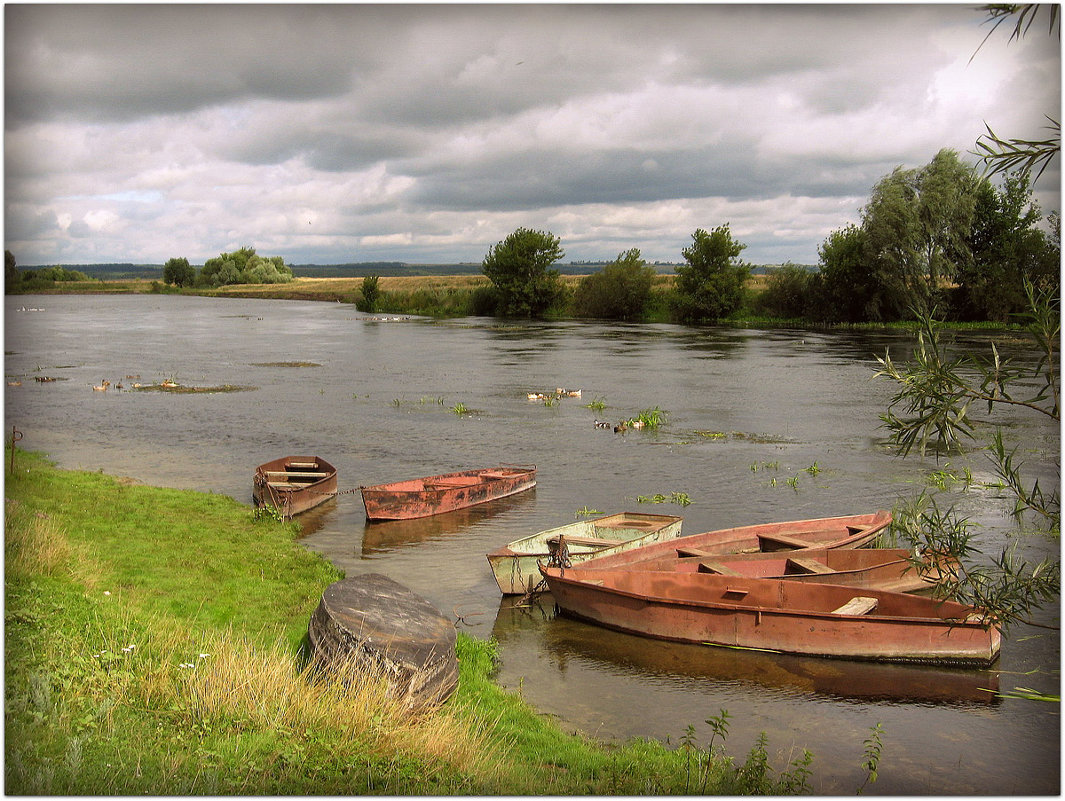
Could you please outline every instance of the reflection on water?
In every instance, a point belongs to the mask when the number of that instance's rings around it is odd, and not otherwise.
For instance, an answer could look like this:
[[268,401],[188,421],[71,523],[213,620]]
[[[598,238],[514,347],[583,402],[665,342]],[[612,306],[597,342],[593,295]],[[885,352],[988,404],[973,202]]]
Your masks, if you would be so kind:
[[[907,358],[915,343],[907,332],[767,331],[565,322],[518,323],[488,319],[372,321],[346,304],[144,296],[7,298],[5,376],[5,422],[24,432],[23,447],[45,452],[62,466],[136,477],[145,483],[225,493],[250,506],[255,465],[289,453],[319,453],[337,467],[340,496],[301,518],[303,547],[321,554],[349,575],[381,572],[422,595],[473,637],[499,637],[499,682],[566,725],[606,737],[655,737],[676,744],[688,724],[697,725],[726,708],[730,714],[729,753],[741,760],[762,731],[778,770],[805,747],[816,755],[811,785],[818,792],[852,795],[863,782],[862,743],[880,722],[885,745],[874,792],[892,794],[1057,794],[1060,774],[1058,705],[997,697],[985,690],[1059,692],[1060,634],[1055,628],[1017,627],[1009,634],[995,668],[986,672],[840,662],[651,642],[554,616],[550,608],[514,609],[502,603],[485,555],[507,542],[574,521],[579,510],[683,514],[686,534],[763,522],[888,510],[923,489],[927,473],[945,466],[932,457],[896,459],[885,446],[879,418],[894,391],[872,377],[876,354]],[[537,465],[537,490],[455,514],[393,524],[368,524],[357,487],[505,462]],[[951,486],[940,499],[974,522],[979,546],[988,559],[1006,544],[1012,506],[1002,494],[981,484],[996,480],[980,453],[950,458],[951,470],[971,470],[976,483]],[[1015,411],[1004,434],[1044,487],[1056,483],[1061,430]],[[188,395],[92,390],[92,386],[134,374],[147,384],[172,376],[188,386],[259,386],[257,392]],[[619,433],[594,427],[596,419],[616,422],[657,406],[667,415],[661,430]],[[1035,535],[1016,538],[1018,557],[1032,563],[1060,546]],[[530,404],[527,393],[582,388],[583,397]],[[691,506],[641,504],[638,497],[688,495]],[[1016,341],[1003,344],[1003,355],[1029,362],[1037,355]],[[945,339],[984,350],[991,337],[980,332]],[[1049,609],[1036,622],[1057,627],[1058,609]],[[61,377],[63,381],[35,382],[36,375]],[[450,412],[460,401],[472,414]]]
[[816,695],[858,702],[889,701],[910,703],[994,705],[1000,703],[998,671],[992,670],[970,670],[815,658],[651,640],[620,632],[596,629],[593,637],[587,624],[556,616],[550,593],[528,601],[509,597],[501,599],[492,633],[502,644],[522,636],[536,636],[563,673],[569,660],[578,659],[614,674],[626,673],[655,681],[683,677],[713,684],[742,686],[748,692],[773,692],[783,701],[795,701],[804,696]]

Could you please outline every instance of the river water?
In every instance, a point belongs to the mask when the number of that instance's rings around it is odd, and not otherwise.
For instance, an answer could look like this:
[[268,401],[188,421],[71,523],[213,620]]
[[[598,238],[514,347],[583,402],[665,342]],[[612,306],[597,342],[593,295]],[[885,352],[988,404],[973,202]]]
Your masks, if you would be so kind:
[[[705,721],[728,710],[730,729],[724,749],[741,763],[764,731],[772,766],[779,772],[808,748],[814,755],[810,786],[817,794],[854,794],[864,781],[863,746],[879,722],[883,745],[877,780],[864,794],[1057,795],[1060,781],[1059,705],[999,696],[1019,687],[1059,694],[1060,633],[1054,628],[1015,626],[991,670],[958,670],[805,658],[656,642],[555,617],[550,595],[527,607],[500,598],[484,554],[509,540],[575,520],[580,510],[657,512],[684,515],[683,534],[752,523],[875,511],[916,495],[932,470],[970,468],[976,483],[995,480],[984,456],[894,458],[878,421],[894,390],[888,382],[874,379],[876,354],[907,358],[914,344],[908,333],[737,329],[565,322],[507,322],[479,317],[448,321],[366,316],[347,304],[139,295],[135,296],[14,296],[5,301],[5,424],[24,433],[20,447],[47,452],[60,466],[134,477],[144,483],[224,493],[250,505],[254,466],[283,454],[320,455],[338,467],[341,495],[305,516],[303,544],[352,575],[383,572],[425,597],[472,637],[496,637],[502,647],[498,682],[571,729],[608,741],[649,736],[677,745],[690,723],[704,746],[712,733]],[[462,512],[419,521],[367,524],[357,486],[505,462],[536,464],[539,484],[533,491]],[[1010,503],[996,490],[955,484],[942,497],[976,525],[982,551],[994,556],[1007,541]],[[1060,428],[1029,414],[1011,416],[1005,436],[1045,487],[1058,484]],[[667,414],[661,429],[618,433],[594,426],[597,419],[615,422],[656,406]],[[129,391],[133,382],[155,383],[167,378],[199,387],[237,386],[243,391],[189,394]],[[1027,559],[1060,548],[1037,534],[1015,538]],[[1020,337],[1007,337],[1000,347],[1019,360],[1036,358]],[[527,400],[527,393],[583,390],[552,405]],[[956,346],[984,350],[988,334],[957,334]],[[688,505],[641,503],[637,498],[686,493]],[[1040,623],[1059,625],[1059,609],[1040,612]]]

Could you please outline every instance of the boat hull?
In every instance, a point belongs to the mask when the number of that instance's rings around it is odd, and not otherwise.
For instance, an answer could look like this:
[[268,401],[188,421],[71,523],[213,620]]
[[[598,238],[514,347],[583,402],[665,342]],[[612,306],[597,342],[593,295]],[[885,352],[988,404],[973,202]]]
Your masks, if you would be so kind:
[[[563,614],[614,629],[658,639],[837,658],[966,665],[988,665],[997,658],[1001,641],[998,629],[978,623],[970,606],[903,593],[788,581],[660,571],[563,569],[540,567],[557,606]],[[846,613],[846,604],[859,600],[875,601],[875,612]]]
[[253,482],[253,501],[256,507],[268,506],[277,509],[286,517],[291,517],[320,505],[337,494],[337,472],[334,466],[317,456],[287,456],[259,465],[256,470]]
[[573,523],[545,530],[510,543],[486,555],[500,590],[504,595],[531,593],[542,580],[537,562],[549,560],[558,548],[558,540],[564,539],[570,563],[579,563],[598,555],[623,551],[662,541],[674,539],[680,535],[683,519],[678,516],[626,512]]
[[360,487],[368,520],[397,520],[421,518],[468,507],[519,493],[535,487],[536,481],[536,468],[531,466],[501,466],[450,473],[391,483]]

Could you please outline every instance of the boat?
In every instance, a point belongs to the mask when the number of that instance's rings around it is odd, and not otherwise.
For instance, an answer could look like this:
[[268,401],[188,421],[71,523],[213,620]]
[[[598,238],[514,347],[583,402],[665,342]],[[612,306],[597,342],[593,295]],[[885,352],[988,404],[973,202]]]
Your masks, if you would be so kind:
[[257,507],[273,507],[289,518],[318,506],[337,494],[337,472],[334,466],[317,456],[287,456],[267,462],[257,467],[254,477],[253,500]]
[[704,694],[745,692],[758,694],[762,703],[792,703],[798,698],[851,700],[865,703],[888,701],[971,708],[975,705],[985,708],[1001,706],[999,672],[993,665],[985,668],[896,662],[849,661],[844,664],[814,656],[785,654],[652,639],[598,627],[591,637],[589,627],[576,620],[555,620],[555,603],[549,594],[534,597],[502,596],[491,634],[504,650],[515,638],[532,640],[562,672],[577,659],[584,669],[620,681],[696,682]]
[[501,465],[494,467],[476,469],[369,486],[360,486],[367,518],[371,520],[396,520],[420,518],[467,507],[508,496],[531,489],[536,485],[536,466]]
[[891,523],[891,515],[886,510],[875,513],[750,525],[681,536],[672,541],[655,543],[622,552],[606,553],[597,556],[594,563],[586,562],[584,567],[607,568],[613,569],[633,566],[639,562],[690,557],[706,558],[729,554],[772,552],[805,549],[824,549],[857,548],[869,545],[881,531]]
[[625,512],[576,522],[542,531],[514,541],[488,554],[487,558],[501,592],[505,595],[530,593],[542,580],[537,567],[538,560],[546,561],[561,552],[566,554],[571,562],[579,562],[600,554],[617,552],[676,538],[680,533],[683,519],[678,516]]
[[749,578],[693,572],[597,569],[550,567],[541,564],[539,569],[561,614],[614,629],[657,639],[815,656],[886,661],[986,666],[998,657],[1002,634],[977,610],[957,602],[898,592],[762,578]]
[[[924,556],[919,567],[908,549],[867,548],[833,549],[818,548],[746,554],[729,554],[713,557],[684,557],[666,556],[634,563],[626,569],[649,570],[672,570],[678,572],[699,572],[751,578],[770,578],[881,589],[899,592],[918,592],[931,591],[940,577],[956,569],[956,562]],[[598,560],[584,562],[583,567],[595,570]]]

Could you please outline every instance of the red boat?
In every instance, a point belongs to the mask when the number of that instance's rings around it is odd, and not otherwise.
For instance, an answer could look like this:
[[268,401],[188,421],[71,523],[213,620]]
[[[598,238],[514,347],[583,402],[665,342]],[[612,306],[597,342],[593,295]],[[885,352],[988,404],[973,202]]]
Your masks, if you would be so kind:
[[[870,588],[903,592],[930,591],[941,576],[951,572],[951,563],[944,560],[921,559],[922,565],[917,567],[908,549],[846,548],[827,549],[822,548],[745,554],[727,554],[715,557],[684,557],[668,556],[636,562],[623,568],[638,570],[670,570],[678,572],[698,572],[752,578],[772,578]],[[594,558],[581,564],[582,568],[596,568],[600,559]]]
[[749,578],[687,572],[539,567],[562,614],[615,629],[657,639],[819,656],[888,661],[988,665],[998,657],[1001,633],[975,610],[960,603],[897,592],[761,578]]
[[370,486],[360,486],[367,518],[371,520],[395,520],[420,518],[460,509],[515,494],[533,488],[536,483],[536,466],[501,466],[470,470]]
[[597,557],[582,563],[582,567],[621,569],[633,567],[642,562],[657,560],[668,561],[686,557],[706,558],[729,554],[789,551],[814,548],[822,549],[857,548],[869,545],[879,533],[891,523],[891,514],[885,510],[876,513],[751,525],[682,536],[669,541],[655,543],[630,550]]
[[256,506],[271,506],[288,518],[319,505],[337,494],[337,472],[335,467],[317,456],[289,456],[270,461],[259,466],[254,475],[253,499]]

